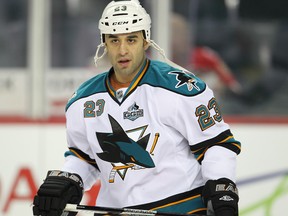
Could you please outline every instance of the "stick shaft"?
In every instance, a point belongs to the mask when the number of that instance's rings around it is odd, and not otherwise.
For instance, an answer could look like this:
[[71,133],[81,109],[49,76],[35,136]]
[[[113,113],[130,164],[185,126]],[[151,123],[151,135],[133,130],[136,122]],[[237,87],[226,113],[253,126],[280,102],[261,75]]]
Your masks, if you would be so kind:
[[71,204],[67,204],[64,210],[64,212],[76,212],[83,213],[86,215],[94,216],[95,215],[124,215],[122,214],[129,215],[134,215],[136,214],[140,216],[141,215],[145,216],[143,215],[152,216],[157,214],[151,214],[151,212],[150,211],[148,215],[147,213],[149,212],[145,211],[138,210],[132,209],[127,209],[102,207],[94,206],[77,205]]
[[[175,215],[175,213],[163,213],[155,211],[138,209],[124,208],[113,208],[107,207],[91,206],[83,205],[67,204],[62,215],[63,216],[65,216],[65,212],[80,212],[85,214],[86,215],[94,216],[99,215],[121,215],[148,216],[184,216],[187,214],[179,214]],[[196,216],[198,215],[194,215],[192,216]]]

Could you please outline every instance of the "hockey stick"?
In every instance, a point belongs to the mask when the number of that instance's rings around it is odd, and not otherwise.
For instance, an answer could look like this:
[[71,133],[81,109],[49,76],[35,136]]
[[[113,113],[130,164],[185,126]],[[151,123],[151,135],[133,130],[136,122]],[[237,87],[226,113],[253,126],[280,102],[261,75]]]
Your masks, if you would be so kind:
[[[61,216],[68,216],[69,212],[73,212],[82,213],[86,215],[94,216],[101,215],[124,215],[145,216],[187,216],[187,214],[179,214],[175,215],[175,213],[165,213],[149,210],[136,209],[126,208],[113,208],[109,207],[89,206],[83,205],[67,204]],[[199,216],[201,215],[197,215],[193,214],[189,216]]]

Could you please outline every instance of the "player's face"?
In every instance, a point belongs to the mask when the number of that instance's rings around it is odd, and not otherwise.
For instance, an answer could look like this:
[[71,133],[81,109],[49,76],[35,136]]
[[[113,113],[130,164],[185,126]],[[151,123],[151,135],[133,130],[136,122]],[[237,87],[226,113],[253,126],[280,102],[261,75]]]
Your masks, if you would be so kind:
[[143,34],[140,30],[139,32],[127,33],[125,34],[105,35],[106,46],[108,57],[113,67],[115,72],[118,76],[123,78],[127,80],[128,77],[133,78],[137,74],[141,67],[145,59],[145,52],[148,47],[148,43],[143,39]]

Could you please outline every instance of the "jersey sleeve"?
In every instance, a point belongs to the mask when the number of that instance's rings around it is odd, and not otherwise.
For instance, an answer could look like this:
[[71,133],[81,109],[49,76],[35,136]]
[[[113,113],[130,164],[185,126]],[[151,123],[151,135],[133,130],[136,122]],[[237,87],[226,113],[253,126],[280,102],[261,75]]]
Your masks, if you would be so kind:
[[214,180],[221,178],[227,178],[233,181],[234,182],[236,182],[236,171],[237,163],[236,158],[237,156],[235,152],[233,152],[226,148],[223,148],[219,146],[213,146],[206,151],[204,159],[202,161],[202,167],[201,172],[202,170],[202,176],[205,182],[211,179]]
[[229,149],[239,155],[241,148],[241,144],[236,140],[231,132],[228,124],[224,122],[223,116],[221,114],[220,107],[215,98],[211,89],[207,85],[204,90],[200,93],[192,96],[180,96],[178,99],[178,104],[177,115],[179,120],[177,128],[179,128],[179,130],[188,141],[190,146],[191,150],[196,157],[200,163],[203,159],[206,151],[213,146],[220,146]]
[[96,182],[99,173],[99,169],[96,162],[88,141],[87,139],[84,122],[80,108],[77,106],[77,102],[71,106],[69,108],[66,112],[66,128],[68,148],[69,149],[65,154],[66,159],[64,165],[62,169],[69,172],[76,173],[80,175],[84,183],[84,189],[87,190]]

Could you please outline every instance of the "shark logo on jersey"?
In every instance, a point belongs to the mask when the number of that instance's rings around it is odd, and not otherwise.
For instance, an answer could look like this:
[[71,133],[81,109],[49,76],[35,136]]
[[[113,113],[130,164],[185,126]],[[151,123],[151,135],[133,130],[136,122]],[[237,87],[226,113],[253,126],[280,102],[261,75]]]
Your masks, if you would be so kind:
[[192,91],[194,88],[200,91],[200,88],[196,85],[197,81],[193,76],[191,73],[183,71],[173,71],[168,73],[171,74],[176,75],[176,78],[178,82],[176,86],[174,87],[178,88],[186,84],[189,91]]
[[129,110],[123,113],[123,115],[124,119],[128,119],[132,121],[136,120],[137,118],[142,117],[144,116],[144,112],[143,109],[139,109],[139,107],[136,103],[135,101],[132,106],[131,104],[131,106],[127,109]]
[[103,151],[102,153],[97,153],[98,157],[103,160],[111,163],[113,168],[110,173],[109,180],[110,183],[113,183],[117,172],[123,181],[129,168],[130,169],[137,170],[147,168],[151,168],[156,167],[150,155],[146,150],[147,145],[149,140],[150,133],[143,137],[144,132],[147,127],[147,125],[137,141],[135,141],[128,136],[121,126],[112,116],[108,115],[109,119],[112,129],[112,133],[102,133],[96,132],[96,136]]

